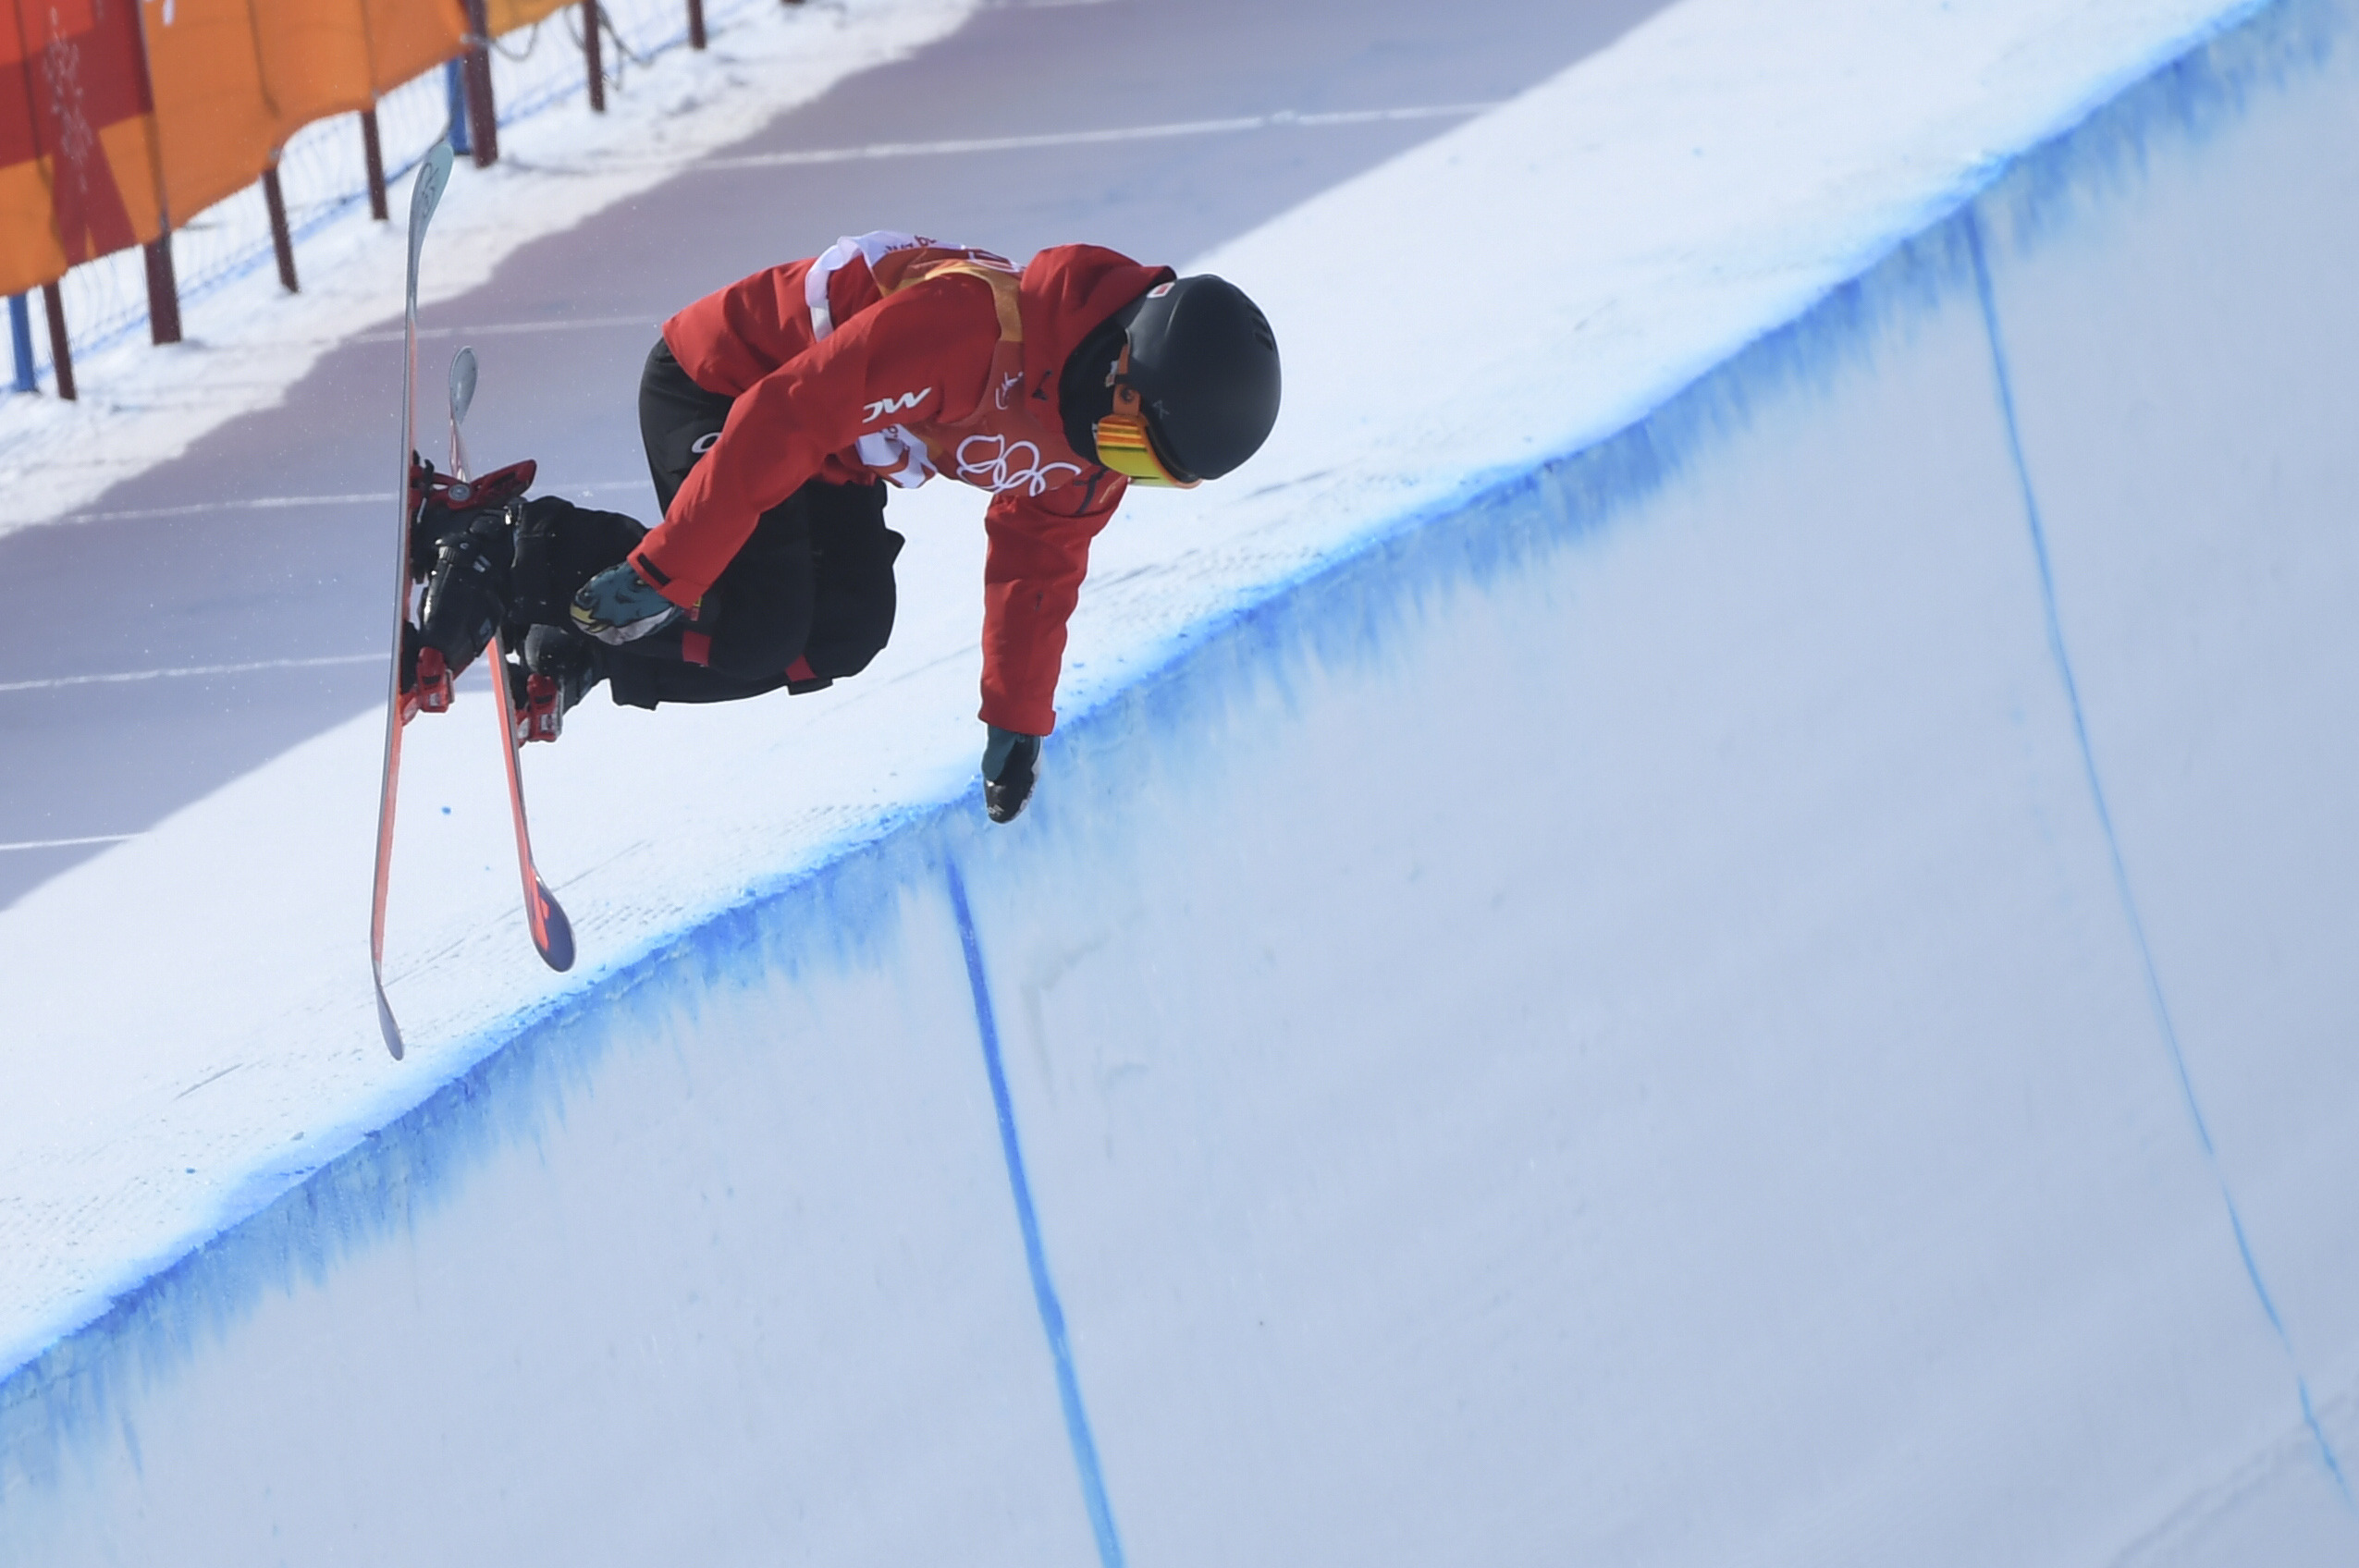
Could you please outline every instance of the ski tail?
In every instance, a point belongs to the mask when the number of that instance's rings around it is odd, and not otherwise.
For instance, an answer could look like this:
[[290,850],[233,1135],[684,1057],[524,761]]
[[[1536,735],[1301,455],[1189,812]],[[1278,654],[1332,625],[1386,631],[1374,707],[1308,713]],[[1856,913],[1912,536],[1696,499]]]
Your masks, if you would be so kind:
[[447,138],[427,151],[413,182],[409,214],[399,478],[397,482],[396,562],[393,630],[372,907],[371,954],[380,1029],[389,1053],[398,1060],[404,1056],[404,1044],[385,992],[383,959],[403,717],[401,696],[403,631],[410,614],[409,534],[415,426],[413,399],[417,349],[417,325],[420,265],[426,231],[449,178],[454,153]]
[[569,918],[538,874],[531,845],[522,787],[519,752],[525,737],[520,731],[502,642],[496,633],[488,646],[490,672],[496,693],[524,906],[534,945],[549,967],[561,973],[570,969],[575,959],[574,940]]

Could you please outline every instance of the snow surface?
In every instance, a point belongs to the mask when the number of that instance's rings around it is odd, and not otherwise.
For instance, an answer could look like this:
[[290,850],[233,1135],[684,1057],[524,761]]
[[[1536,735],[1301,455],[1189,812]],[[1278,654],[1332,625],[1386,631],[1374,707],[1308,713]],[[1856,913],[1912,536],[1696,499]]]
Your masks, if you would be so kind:
[[[2359,81],[2342,6],[1684,4],[1559,80],[1204,259],[1265,301],[1289,357],[1289,411],[1269,452],[1231,486],[1139,500],[1099,548],[1039,805],[1005,832],[974,821],[976,498],[942,485],[903,499],[903,631],[870,674],[820,697],[646,716],[593,704],[529,771],[540,851],[582,939],[577,974],[540,971],[522,933],[484,698],[412,735],[391,985],[415,1048],[399,1067],[376,1045],[363,955],[375,719],[332,731],[0,913],[18,1093],[0,1106],[0,1342],[18,1365],[210,1236],[220,1238],[0,1394],[0,1542],[52,1562],[104,1541],[364,1538],[389,1561],[464,1537],[506,1561],[808,1556],[1085,1562],[1092,1553],[980,1085],[962,937],[981,953],[1114,1512],[1138,1561],[2346,1562],[2359,1522],[2328,1464],[2359,1447],[2350,950],[2353,596],[2350,253]],[[337,1436],[354,1408],[441,1510],[387,1512]]]

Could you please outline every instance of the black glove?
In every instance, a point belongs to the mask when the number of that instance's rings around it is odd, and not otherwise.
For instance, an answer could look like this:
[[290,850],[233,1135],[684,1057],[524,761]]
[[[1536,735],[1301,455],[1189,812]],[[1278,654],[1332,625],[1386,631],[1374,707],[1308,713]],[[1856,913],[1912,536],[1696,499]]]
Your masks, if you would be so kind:
[[993,823],[1008,823],[1022,812],[1035,785],[1041,739],[990,726],[982,767],[987,813]]

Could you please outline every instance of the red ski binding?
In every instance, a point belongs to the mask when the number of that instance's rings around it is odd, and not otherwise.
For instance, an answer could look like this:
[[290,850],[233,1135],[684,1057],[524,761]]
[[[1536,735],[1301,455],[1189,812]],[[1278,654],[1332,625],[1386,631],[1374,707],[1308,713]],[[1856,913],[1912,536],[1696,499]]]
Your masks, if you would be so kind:
[[419,528],[429,513],[454,514],[500,507],[525,495],[536,477],[537,461],[529,459],[468,481],[437,472],[424,458],[413,455],[409,492],[412,530],[409,561],[412,582],[423,582],[432,569],[435,527]]
[[534,741],[552,742],[558,740],[561,729],[561,714],[559,684],[552,677],[536,673],[529,676],[525,683],[525,699],[516,711],[515,740],[518,745]]
[[418,711],[437,714],[448,711],[453,702],[453,680],[441,651],[429,645],[419,652],[415,690]]

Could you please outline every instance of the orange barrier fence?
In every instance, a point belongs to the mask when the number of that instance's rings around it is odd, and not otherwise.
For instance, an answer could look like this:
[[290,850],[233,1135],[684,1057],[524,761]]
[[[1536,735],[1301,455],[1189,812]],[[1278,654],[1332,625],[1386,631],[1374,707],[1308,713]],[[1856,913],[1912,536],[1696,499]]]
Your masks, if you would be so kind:
[[9,25],[0,38],[0,294],[15,294],[58,278],[69,266],[160,236],[166,211],[184,218],[255,181],[295,129],[323,116],[371,107],[379,93],[464,51],[467,35],[458,0],[4,0]]
[[456,0],[141,0],[161,143],[166,201],[172,214],[186,217],[252,182],[271,165],[276,151],[301,126],[328,115],[369,108],[379,93],[465,49],[464,17]]
[[[74,397],[70,349],[145,324],[158,344],[179,339],[176,248],[194,258],[200,292],[246,269],[252,247],[243,203],[222,204],[258,182],[281,283],[298,288],[293,239],[350,197],[322,191],[321,121],[356,110],[371,214],[386,219],[388,161],[407,166],[443,128],[419,124],[423,105],[436,122],[447,87],[449,141],[482,165],[497,160],[498,126],[587,89],[591,110],[603,111],[607,81],[673,46],[706,47],[706,0],[685,0],[685,32],[676,31],[682,0],[0,0],[0,295],[8,296],[18,391],[38,387],[29,291],[41,288],[58,396]],[[583,56],[571,83],[532,57],[532,43],[494,50],[491,40],[552,24],[572,33]],[[189,230],[176,246],[173,230],[209,209],[232,215]],[[494,55],[516,104],[494,104]],[[618,51],[611,79],[601,63],[602,36]],[[719,0],[722,12],[742,16],[756,0]],[[67,304],[77,312],[69,343]]]

